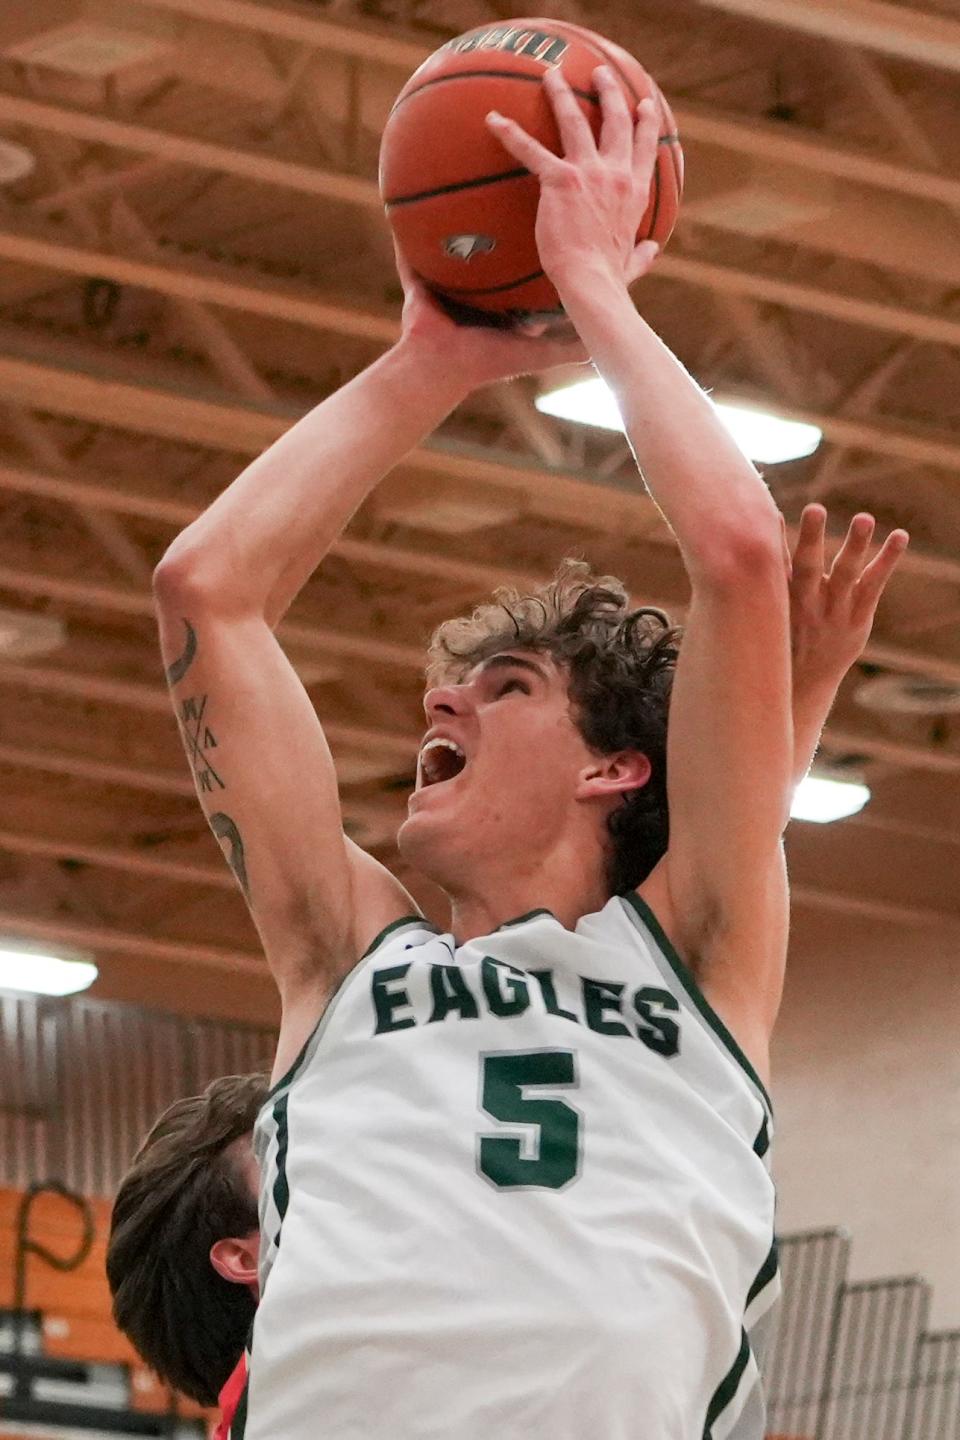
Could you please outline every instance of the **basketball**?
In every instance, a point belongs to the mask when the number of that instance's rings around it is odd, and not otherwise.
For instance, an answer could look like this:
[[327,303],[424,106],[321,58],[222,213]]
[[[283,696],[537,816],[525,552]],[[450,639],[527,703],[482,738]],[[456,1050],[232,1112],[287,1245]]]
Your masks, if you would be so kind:
[[490,109],[510,117],[556,154],[562,150],[557,125],[541,80],[549,67],[560,66],[598,136],[603,115],[592,77],[597,66],[606,62],[618,78],[633,113],[642,98],[653,96],[660,112],[660,144],[648,204],[636,238],[666,243],[676,223],[683,184],[683,155],[671,109],[653,79],[629,53],[586,28],[548,19],[518,19],[473,29],[443,45],[414,72],[398,96],[383,131],[380,154],[380,188],[387,215],[403,255],[419,278],[461,318],[508,324],[520,319],[562,313],[558,294],[540,266],[534,235],[540,183],[501,146],[484,121]]

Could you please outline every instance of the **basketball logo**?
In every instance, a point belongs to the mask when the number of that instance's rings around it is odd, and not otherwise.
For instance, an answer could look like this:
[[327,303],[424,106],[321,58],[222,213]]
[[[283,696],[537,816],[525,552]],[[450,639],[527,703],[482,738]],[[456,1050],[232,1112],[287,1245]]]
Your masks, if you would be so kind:
[[443,252],[449,257],[459,259],[467,262],[477,255],[486,254],[492,251],[496,245],[496,240],[492,237],[481,234],[468,234],[453,235],[446,237],[442,244]]

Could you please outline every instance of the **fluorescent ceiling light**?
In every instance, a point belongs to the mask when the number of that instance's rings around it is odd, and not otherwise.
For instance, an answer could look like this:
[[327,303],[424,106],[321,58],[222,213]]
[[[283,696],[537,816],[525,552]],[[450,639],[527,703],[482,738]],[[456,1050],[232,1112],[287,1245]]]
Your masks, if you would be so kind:
[[865,785],[858,782],[811,775],[806,777],[795,790],[790,814],[791,818],[820,823],[829,823],[859,813],[870,799],[870,789]]
[[[719,416],[744,454],[753,462],[772,464],[805,457],[813,453],[822,439],[822,433],[816,426],[788,420],[752,407],[715,402]],[[615,397],[601,377],[594,377],[541,394],[535,401],[538,410],[555,417],[623,433],[624,425]]]
[[91,960],[53,955],[19,947],[15,948],[8,942],[0,947],[0,988],[50,996],[63,996],[87,989],[98,976],[98,968]]

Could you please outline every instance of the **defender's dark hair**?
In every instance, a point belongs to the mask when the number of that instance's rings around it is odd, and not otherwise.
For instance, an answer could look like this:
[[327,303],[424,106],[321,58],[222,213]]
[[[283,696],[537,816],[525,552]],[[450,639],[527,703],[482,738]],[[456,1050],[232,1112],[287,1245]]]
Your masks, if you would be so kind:
[[228,1147],[251,1130],[269,1089],[265,1075],[249,1075],[218,1078],[200,1095],[177,1101],[160,1116],[142,1145],[120,1187],[113,1207],[107,1257],[107,1274],[114,1303],[114,1319],[144,1359],[164,1381],[203,1404],[212,1406],[243,1352],[256,1308],[255,1298],[245,1286],[225,1280],[212,1268],[210,1248],[219,1239],[243,1236],[258,1226],[257,1208],[246,1181]]
[[586,744],[599,755],[630,748],[645,753],[652,767],[648,784],[629,793],[608,818],[610,842],[606,876],[611,894],[623,893],[643,881],[666,851],[668,840],[666,737],[670,696],[681,634],[660,609],[632,608],[624,584],[612,577],[594,575],[583,561],[564,560],[553,581],[530,594],[507,588],[496,590],[492,602],[479,606],[471,615],[443,623],[433,635],[428,654],[427,678],[430,685],[460,681],[474,665],[497,653],[514,648],[545,652],[568,671],[573,717]]

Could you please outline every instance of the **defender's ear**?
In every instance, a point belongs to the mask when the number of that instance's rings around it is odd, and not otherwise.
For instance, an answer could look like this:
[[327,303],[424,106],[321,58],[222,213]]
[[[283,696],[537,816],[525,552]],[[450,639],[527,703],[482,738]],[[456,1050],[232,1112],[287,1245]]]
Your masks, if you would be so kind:
[[609,798],[616,799],[648,784],[652,771],[651,761],[644,753],[634,750],[625,750],[608,755],[595,757],[580,773],[574,798],[586,800]]
[[258,1285],[258,1270],[260,1235],[259,1229],[253,1229],[246,1236],[222,1238],[212,1245],[210,1252],[210,1262],[217,1274],[229,1282],[244,1285],[256,1292]]

